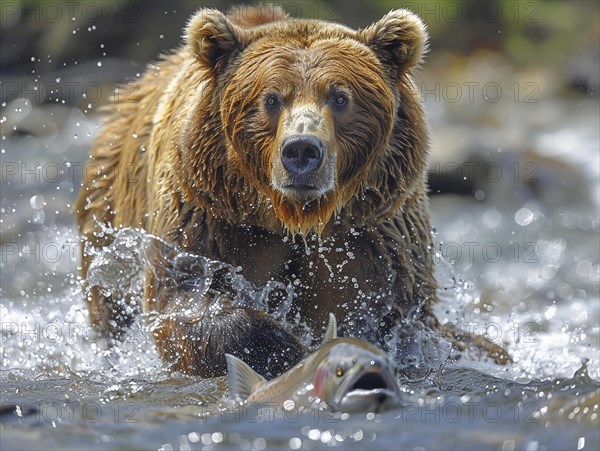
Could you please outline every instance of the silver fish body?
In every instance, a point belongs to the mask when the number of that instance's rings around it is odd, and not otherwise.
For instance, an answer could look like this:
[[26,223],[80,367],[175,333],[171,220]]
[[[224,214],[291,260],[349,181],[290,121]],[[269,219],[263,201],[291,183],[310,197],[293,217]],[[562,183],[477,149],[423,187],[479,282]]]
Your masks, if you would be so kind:
[[330,322],[323,345],[287,372],[272,380],[267,381],[239,359],[231,355],[226,354],[230,395],[238,397],[249,402],[268,403],[283,406],[285,402],[296,407],[309,407],[325,402],[330,409],[347,412],[366,411],[373,411],[377,412],[398,406],[401,401],[401,393],[397,381],[395,364],[387,354],[375,346],[359,339],[346,337],[337,338],[335,318],[330,314]]

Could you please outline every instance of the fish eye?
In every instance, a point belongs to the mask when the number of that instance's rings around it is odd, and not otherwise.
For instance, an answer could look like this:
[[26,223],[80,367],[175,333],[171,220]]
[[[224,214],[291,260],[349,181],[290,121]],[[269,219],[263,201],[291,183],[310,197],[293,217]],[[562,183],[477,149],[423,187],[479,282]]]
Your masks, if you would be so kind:
[[337,367],[336,372],[337,377],[342,377],[344,373],[343,369],[341,367]]

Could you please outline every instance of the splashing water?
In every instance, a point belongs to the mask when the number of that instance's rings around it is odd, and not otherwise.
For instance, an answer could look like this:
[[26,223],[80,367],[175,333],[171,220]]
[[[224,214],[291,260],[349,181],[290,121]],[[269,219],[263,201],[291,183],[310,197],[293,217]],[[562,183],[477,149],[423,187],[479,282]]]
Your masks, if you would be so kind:
[[[176,286],[191,292],[199,298],[208,291],[215,276],[227,281],[232,305],[238,307],[252,307],[267,311],[278,320],[284,321],[290,310],[295,296],[291,287],[273,280],[263,287],[258,287],[243,277],[240,269],[225,263],[183,251],[159,238],[138,229],[125,228],[116,231],[108,230],[104,232],[114,234],[114,241],[103,250],[88,250],[95,254],[88,273],[88,286],[98,286],[107,295],[118,291],[129,302],[141,303],[144,290],[146,272],[151,272],[163,282],[171,282]],[[303,323],[298,322],[292,325],[297,330],[303,330],[307,340],[311,338],[310,332]],[[277,293],[279,301],[274,309],[268,302],[272,293]]]

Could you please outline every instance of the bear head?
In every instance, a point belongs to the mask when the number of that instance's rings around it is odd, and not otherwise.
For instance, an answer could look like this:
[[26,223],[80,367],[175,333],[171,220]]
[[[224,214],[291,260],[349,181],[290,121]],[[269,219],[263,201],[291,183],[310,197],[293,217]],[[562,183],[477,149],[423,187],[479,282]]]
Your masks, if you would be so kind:
[[206,75],[206,82],[213,87],[213,103],[218,105],[219,123],[226,140],[228,168],[249,181],[248,185],[269,202],[275,215],[290,232],[305,234],[312,230],[320,233],[335,214],[345,208],[351,200],[369,197],[371,202],[389,206],[410,195],[411,189],[423,179],[427,150],[424,118],[411,75],[420,62],[425,50],[427,36],[423,23],[413,14],[404,10],[392,11],[379,21],[363,29],[355,30],[337,24],[314,20],[290,19],[276,9],[273,21],[252,26],[215,10],[202,9],[191,19],[186,32],[186,46]]

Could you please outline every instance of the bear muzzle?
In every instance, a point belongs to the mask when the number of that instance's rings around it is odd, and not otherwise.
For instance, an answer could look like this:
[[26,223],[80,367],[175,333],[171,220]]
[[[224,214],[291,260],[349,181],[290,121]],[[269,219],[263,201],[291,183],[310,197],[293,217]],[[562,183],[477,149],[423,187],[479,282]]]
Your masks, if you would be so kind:
[[300,202],[307,202],[318,198],[335,188],[335,155],[318,136],[311,134],[294,134],[284,139],[279,150],[278,160],[275,166],[273,174],[273,186],[287,197]]
[[281,148],[281,160],[284,167],[290,176],[301,184],[303,179],[310,175],[319,169],[323,161],[324,153],[323,145],[320,139],[313,135],[294,135],[285,139]]
[[273,155],[272,186],[290,200],[303,204],[317,199],[334,189],[336,168],[336,152],[332,145],[331,130],[333,126],[315,104],[303,104],[283,112],[280,122],[280,130],[278,134],[278,140],[279,144]]

